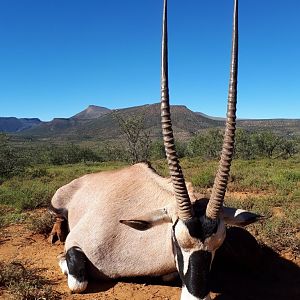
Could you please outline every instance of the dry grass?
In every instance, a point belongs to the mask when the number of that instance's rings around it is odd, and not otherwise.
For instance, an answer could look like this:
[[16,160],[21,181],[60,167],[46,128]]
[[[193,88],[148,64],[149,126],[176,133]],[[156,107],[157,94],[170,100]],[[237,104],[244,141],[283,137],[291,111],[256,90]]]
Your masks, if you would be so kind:
[[35,233],[42,234],[46,236],[51,232],[55,219],[49,212],[46,212],[46,213],[40,216],[32,218],[30,218],[29,223],[29,229],[33,231]]
[[61,299],[61,295],[52,290],[51,286],[49,281],[37,274],[42,270],[30,268],[22,262],[18,261],[13,261],[9,263],[0,262],[0,286],[7,290],[11,296],[10,299],[23,300],[52,300]]

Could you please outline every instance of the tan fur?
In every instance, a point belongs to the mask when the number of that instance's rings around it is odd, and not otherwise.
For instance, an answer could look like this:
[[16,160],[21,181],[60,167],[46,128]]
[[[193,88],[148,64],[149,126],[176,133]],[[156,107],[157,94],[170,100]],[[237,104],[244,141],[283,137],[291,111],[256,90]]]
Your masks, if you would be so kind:
[[[162,178],[145,164],[137,164],[121,170],[89,174],[75,180],[59,189],[52,199],[52,206],[56,209],[63,209],[64,213],[68,218],[70,232],[66,240],[65,251],[74,246],[80,247],[92,263],[102,274],[98,274],[111,278],[127,276],[150,275],[161,275],[176,271],[171,242],[171,224],[161,224],[146,231],[138,231],[118,222],[119,220],[136,218],[143,214],[168,206],[168,211],[175,211],[175,200],[172,185],[169,179]],[[191,199],[196,199],[190,191]]]
[[56,240],[57,238],[60,242],[64,242],[66,238],[67,234],[68,233],[64,230],[64,226],[61,224],[66,221],[65,220],[65,219],[61,217],[56,217],[56,220],[54,224],[51,232],[49,237],[49,241],[53,244]]
[[217,232],[211,235],[210,237],[206,238],[204,242],[200,241],[198,238],[192,237],[189,233],[188,229],[180,219],[175,229],[175,233],[177,241],[180,246],[182,251],[187,251],[185,252],[194,251],[198,251],[198,250],[214,252],[216,250],[221,246],[224,241],[226,234],[226,229],[224,221],[220,218],[220,224],[219,224]]

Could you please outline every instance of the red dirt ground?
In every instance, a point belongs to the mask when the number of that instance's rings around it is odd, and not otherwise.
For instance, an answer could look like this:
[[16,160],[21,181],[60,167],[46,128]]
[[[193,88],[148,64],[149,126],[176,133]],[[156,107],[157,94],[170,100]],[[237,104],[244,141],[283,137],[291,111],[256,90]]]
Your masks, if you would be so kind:
[[[23,261],[29,263],[32,267],[41,269],[41,275],[49,280],[53,289],[61,294],[62,299],[87,299],[126,300],[130,299],[139,300],[157,299],[158,300],[174,300],[180,298],[180,287],[160,284],[155,284],[152,282],[136,283],[122,282],[90,283],[86,293],[78,295],[74,295],[70,294],[67,287],[66,278],[61,272],[57,262],[57,257],[63,250],[63,244],[50,245],[46,237],[37,234],[33,234],[25,225],[13,225],[0,230],[0,261],[9,262],[15,260]],[[232,268],[228,271],[217,271],[214,280],[215,284],[213,288],[212,298],[218,300],[280,300],[284,299],[289,300],[300,300],[300,258],[287,251],[284,253],[284,257],[276,254],[270,249],[264,249],[264,257],[259,272],[254,272],[246,270],[239,272]],[[9,299],[9,294],[2,291],[0,295],[0,299]]]

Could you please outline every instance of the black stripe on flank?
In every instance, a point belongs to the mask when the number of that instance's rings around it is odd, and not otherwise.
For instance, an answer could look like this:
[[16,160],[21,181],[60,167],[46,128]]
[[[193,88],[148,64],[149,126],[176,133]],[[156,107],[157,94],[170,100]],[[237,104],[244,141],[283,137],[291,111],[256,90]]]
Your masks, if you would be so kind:
[[66,258],[69,274],[73,276],[80,282],[82,282],[87,281],[87,277],[86,266],[87,259],[84,253],[77,247],[72,247],[67,251],[66,256]]

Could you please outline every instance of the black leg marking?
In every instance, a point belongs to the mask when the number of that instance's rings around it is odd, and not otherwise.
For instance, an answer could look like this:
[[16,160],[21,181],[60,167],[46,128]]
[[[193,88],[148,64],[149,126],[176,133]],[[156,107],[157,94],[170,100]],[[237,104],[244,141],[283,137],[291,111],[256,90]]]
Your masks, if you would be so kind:
[[87,277],[86,266],[87,259],[85,255],[81,250],[81,249],[77,247],[73,247],[68,250],[66,254],[66,258],[68,269],[69,275],[72,275],[78,281],[82,283],[87,281]]

